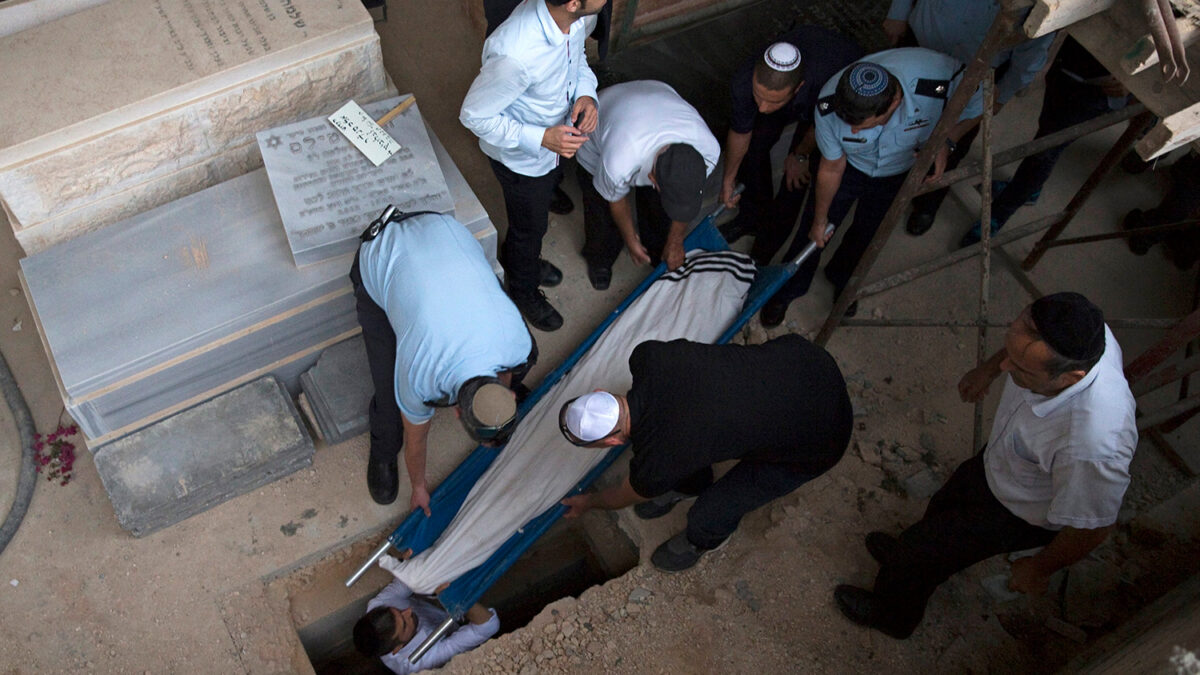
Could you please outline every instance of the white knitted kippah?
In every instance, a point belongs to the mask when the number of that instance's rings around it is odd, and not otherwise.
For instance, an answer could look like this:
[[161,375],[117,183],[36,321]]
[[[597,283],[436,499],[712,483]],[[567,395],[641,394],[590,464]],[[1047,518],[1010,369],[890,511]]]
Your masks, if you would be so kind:
[[786,42],[778,42],[769,46],[764,53],[764,58],[767,64],[773,69],[777,71],[784,72],[795,70],[801,62],[801,55],[799,49],[795,46]]

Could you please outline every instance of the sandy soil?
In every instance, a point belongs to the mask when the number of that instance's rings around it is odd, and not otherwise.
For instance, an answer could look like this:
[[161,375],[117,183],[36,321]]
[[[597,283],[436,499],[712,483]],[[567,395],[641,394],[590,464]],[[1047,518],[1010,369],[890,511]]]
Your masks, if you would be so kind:
[[[870,529],[896,531],[919,516],[926,500],[904,491],[934,485],[971,453],[972,409],[957,401],[953,384],[975,359],[974,331],[860,328],[840,330],[828,346],[850,381],[857,423],[853,446],[835,470],[748,517],[731,543],[684,574],[664,575],[645,567],[551,608],[532,625],[453,662],[451,669],[472,672],[596,671],[631,672],[919,670],[1028,672],[1055,670],[1083,646],[1043,627],[1051,615],[1084,629],[1088,643],[1178,579],[1195,573],[1195,523],[1172,497],[1190,484],[1146,442],[1139,448],[1122,531],[1098,553],[1066,612],[1049,598],[996,602],[979,582],[1005,570],[998,558],[957,577],[934,595],[925,624],[910,641],[898,642],[850,624],[835,611],[830,593],[838,582],[868,583],[876,570],[860,541]],[[0,672],[258,673],[307,671],[294,628],[322,611],[293,606],[288,593],[313,581],[307,567],[325,559],[350,567],[370,550],[370,541],[403,517],[404,493],[394,508],[373,505],[364,487],[366,438],[320,448],[311,468],[141,540],[120,530],[88,454],[80,453],[75,480],[65,487],[41,483],[21,531],[0,558]],[[401,91],[415,92],[429,121],[498,223],[505,221],[498,187],[469,133],[457,123],[457,107],[478,67],[480,37],[460,2],[393,3],[390,23],[380,25],[387,67]],[[1046,291],[1073,288],[1092,295],[1113,317],[1180,317],[1190,309],[1193,276],[1174,270],[1157,251],[1137,259],[1119,241],[1053,252],[1030,276]],[[563,331],[538,336],[544,355],[535,378],[561,359],[644,274],[622,257],[609,292],[597,295],[587,284],[580,256],[581,216],[553,217],[545,255],[565,270],[567,281],[549,295],[568,317]],[[52,430],[63,410],[16,277],[19,251],[7,226],[0,229],[0,345],[43,431]],[[978,271],[970,262],[862,302],[861,316],[970,318],[976,312]],[[1152,175],[1130,176],[1117,172],[1083,211],[1075,233],[1110,231],[1127,209],[1155,204],[1162,189]],[[920,240],[897,234],[873,275],[889,273],[947,251],[972,217],[951,198],[934,230]],[[1061,207],[1117,134],[1111,130],[1071,146],[1039,205],[1027,217]],[[439,416],[433,432],[430,478],[440,481],[468,450],[453,420]],[[815,332],[829,306],[830,288],[822,281],[794,305],[781,331]],[[7,504],[15,485],[17,441],[5,409],[0,410],[0,503]],[[1004,110],[1001,148],[1030,136],[1038,101],[1030,96]],[[681,526],[682,508],[651,527],[620,518],[646,554]],[[994,316],[1011,317],[1028,299],[1021,287],[1004,271],[993,276]],[[1157,331],[1116,331],[1129,357],[1150,345]],[[1195,420],[1170,437],[1181,450],[1200,461]],[[328,594],[326,610],[362,597],[359,590]],[[1033,245],[1027,239],[1011,247],[1017,258]],[[989,332],[989,349],[999,347],[999,331]],[[749,340],[765,338],[755,322]]]

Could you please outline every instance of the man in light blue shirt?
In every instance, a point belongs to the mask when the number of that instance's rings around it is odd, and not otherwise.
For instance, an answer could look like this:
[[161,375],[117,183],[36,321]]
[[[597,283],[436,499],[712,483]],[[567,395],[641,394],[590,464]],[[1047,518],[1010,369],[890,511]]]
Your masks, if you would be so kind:
[[[808,200],[801,223],[801,233],[808,227],[808,238],[822,249],[831,237],[824,232],[828,223],[837,226],[857,201],[854,219],[824,273],[833,286],[835,297],[842,292],[879,226],[921,148],[941,116],[943,108],[961,80],[963,64],[949,56],[923,48],[903,48],[874,53],[840,71],[822,87],[815,114],[816,139],[821,153],[816,179],[815,198]],[[766,304],[759,317],[765,327],[781,324],[789,302],[807,292],[819,264],[818,250]],[[930,181],[941,176],[955,142],[977,123],[981,110],[981,95],[976,91],[935,159]],[[793,259],[808,242],[798,235],[783,259]],[[846,316],[853,316],[857,306],[851,305]]]
[[460,113],[460,121],[480,138],[480,147],[488,157],[504,193],[509,226],[500,252],[511,298],[533,327],[550,332],[562,326],[562,318],[537,287],[561,282],[561,271],[540,258],[541,242],[548,226],[549,206],[560,177],[559,159],[572,157],[597,126],[596,77],[586,63],[584,42],[606,0],[524,0],[484,43],[482,69],[466,95]]
[[[1001,8],[998,0],[920,0],[914,4],[914,0],[893,0],[884,25],[890,39],[910,27],[919,46],[945,53],[965,63],[973,59]],[[1049,49],[1057,33],[1051,33],[996,52],[990,64],[996,71],[996,104],[997,110],[1030,84],[1046,64]],[[913,198],[913,210],[905,229],[916,237],[929,230],[940,206],[949,190],[943,189]],[[977,127],[965,134],[947,163],[947,169],[954,169],[967,153],[977,132]]]
[[502,290],[476,238],[451,216],[427,212],[407,215],[392,223],[382,217],[365,233],[351,273],[375,393],[370,406],[371,447],[368,468],[368,487],[374,501],[389,505],[398,495],[398,453],[403,446],[412,492],[411,507],[429,511],[429,494],[424,477],[427,437],[435,408],[456,405],[469,434],[479,442],[502,441],[516,419],[514,391],[536,358],[536,346],[517,309]]

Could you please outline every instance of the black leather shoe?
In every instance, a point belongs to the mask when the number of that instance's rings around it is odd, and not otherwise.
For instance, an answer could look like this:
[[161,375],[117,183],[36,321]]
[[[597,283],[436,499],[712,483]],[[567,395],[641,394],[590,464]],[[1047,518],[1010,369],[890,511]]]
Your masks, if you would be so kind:
[[550,304],[542,290],[537,290],[528,294],[515,294],[511,296],[514,303],[524,317],[533,327],[546,332],[551,332],[563,326],[563,316]]
[[561,215],[565,215],[571,213],[574,209],[574,204],[568,195],[559,187],[555,187],[554,193],[549,208],[550,212]]
[[563,275],[560,269],[545,259],[539,259],[539,286],[548,287],[554,287],[560,284],[563,279]]
[[735,219],[719,227],[719,231],[728,244],[733,244],[744,236],[752,234],[752,228],[745,223],[743,219],[735,218]]
[[936,214],[922,211],[913,211],[907,221],[905,230],[911,235],[916,236],[920,236],[927,232],[934,224]]
[[658,569],[665,572],[679,572],[690,568],[695,565],[704,554],[721,548],[728,541],[728,537],[713,549],[702,549],[692,544],[687,538],[686,532],[681,532],[659,546],[653,553],[651,559],[652,564]]
[[857,587],[849,585],[838,585],[835,590],[835,599],[838,607],[844,616],[856,624],[875,629],[891,637],[898,639],[907,639],[911,634],[913,630],[900,630],[882,623],[878,616],[879,612],[873,592]]
[[398,463],[395,458],[390,461],[382,462],[368,461],[367,480],[369,492],[373,500],[377,503],[383,505],[391,504],[396,500],[398,493]]
[[587,266],[587,275],[592,287],[596,290],[602,291],[608,289],[610,285],[612,272],[611,267],[594,264],[588,261]]
[[760,312],[760,322],[764,328],[772,328],[780,325],[784,320],[789,303],[770,298],[762,308]]
[[865,539],[866,548],[872,557],[882,565],[888,565],[898,560],[900,556],[899,549],[901,545],[897,538],[880,531],[873,531],[868,534]]

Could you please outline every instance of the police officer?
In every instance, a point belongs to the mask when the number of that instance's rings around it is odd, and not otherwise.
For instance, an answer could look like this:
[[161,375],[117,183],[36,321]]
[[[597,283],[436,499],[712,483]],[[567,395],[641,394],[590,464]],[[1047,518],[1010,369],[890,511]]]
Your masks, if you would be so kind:
[[[697,111],[665,83],[647,80],[618,84],[599,92],[599,106],[604,112],[597,129],[577,153],[578,175],[584,202],[585,240],[583,251],[591,284],[599,291],[609,287],[612,267],[624,243],[636,263],[643,264],[664,259],[671,270],[684,263],[683,240],[689,224],[700,211],[705,178],[714,171],[721,147]],[[634,228],[633,201],[637,207],[639,232]]]
[[536,345],[513,303],[505,296],[479,244],[467,228],[450,216],[434,213],[399,214],[391,207],[365,231],[350,274],[375,392],[369,409],[370,447],[367,476],[369,492],[376,503],[391,504],[398,495],[398,454],[402,447],[412,489],[410,506],[429,512],[429,494],[425,479],[426,442],[435,408],[455,406],[469,435],[478,442],[502,442],[516,425],[515,389],[536,360]]
[[[738,216],[720,229],[730,243],[745,235],[757,237],[751,253],[759,263],[766,264],[786,239],[795,225],[808,190],[816,155],[816,145],[812,125],[813,111],[821,86],[834,74],[863,55],[863,49],[846,37],[821,27],[804,25],[787,32],[742,66],[731,79],[731,121],[725,147],[726,156],[721,198],[728,207],[739,206]],[[774,188],[770,152],[788,124],[797,123],[785,161],[785,172],[777,192]],[[733,194],[738,181],[746,186],[741,196]]]
[[[905,30],[910,28],[918,45],[944,53],[966,63],[974,57],[1001,8],[998,0],[976,0],[964,3],[960,0],[921,0],[914,5],[914,0],[893,0],[884,25],[885,32],[895,45]],[[995,53],[990,64],[996,71],[996,111],[1029,85],[1046,64],[1048,51],[1057,33],[1051,33]],[[915,197],[912,202],[913,209],[905,229],[914,236],[920,236],[932,227],[939,207],[948,192],[948,188]],[[963,137],[948,160],[947,169],[953,169],[966,156],[977,132],[975,127]]]
[[[822,249],[831,237],[825,233],[827,224],[837,225],[857,201],[854,219],[824,273],[834,287],[835,298],[842,292],[923,145],[940,119],[946,101],[957,88],[964,65],[951,57],[924,48],[902,48],[875,53],[842,70],[824,85],[817,105],[816,136],[821,153],[816,179],[815,197],[806,206],[800,228],[808,227],[808,238]],[[775,326],[782,322],[789,302],[807,292],[817,268],[819,255],[814,256],[765,304],[760,316],[763,326]],[[981,94],[976,91],[943,147],[939,148],[929,180],[939,178],[957,141],[977,123],[981,110]],[[807,242],[797,236],[785,258],[794,257]],[[856,304],[847,309],[847,316],[855,314]]]

